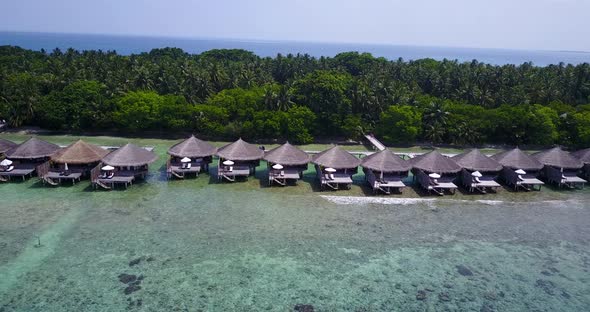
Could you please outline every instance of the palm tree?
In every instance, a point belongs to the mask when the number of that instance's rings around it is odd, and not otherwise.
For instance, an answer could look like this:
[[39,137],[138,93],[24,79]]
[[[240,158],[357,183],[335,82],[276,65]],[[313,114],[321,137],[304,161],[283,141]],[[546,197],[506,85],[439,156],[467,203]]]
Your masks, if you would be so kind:
[[290,85],[286,84],[287,85],[281,85],[279,89],[279,92],[277,96],[277,109],[280,111],[286,111],[290,109],[295,104],[292,100],[293,96],[291,92],[291,88]]
[[438,124],[433,124],[435,125],[427,125],[424,130],[424,137],[434,144],[439,143],[441,143],[445,133],[443,127]]
[[423,114],[423,118],[425,138],[429,139],[433,143],[440,143],[447,131],[445,127],[447,123],[449,112],[447,112],[441,102],[431,102],[430,104]]
[[424,121],[426,125],[431,126],[437,124],[444,126],[446,125],[448,117],[451,114],[445,110],[444,105],[440,102],[431,102],[427,109],[425,111],[423,117]]
[[272,86],[268,85],[264,87],[264,93],[263,98],[265,106],[267,110],[275,110],[277,106],[276,104],[277,102],[277,95],[274,91]]

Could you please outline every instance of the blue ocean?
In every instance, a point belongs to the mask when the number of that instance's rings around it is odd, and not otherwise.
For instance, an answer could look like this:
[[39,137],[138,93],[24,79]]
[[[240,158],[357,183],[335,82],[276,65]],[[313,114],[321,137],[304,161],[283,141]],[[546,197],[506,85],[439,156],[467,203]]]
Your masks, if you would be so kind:
[[0,32],[0,45],[13,45],[28,49],[37,50],[43,49],[50,51],[56,48],[64,49],[71,48],[79,50],[114,50],[120,54],[126,55],[150,51],[155,48],[174,47],[180,48],[189,53],[199,53],[213,49],[226,49],[235,48],[249,50],[263,57],[273,57],[280,53],[284,55],[302,53],[317,57],[324,56],[333,56],[339,53],[348,51],[369,52],[375,56],[395,60],[399,58],[406,60],[412,60],[425,58],[458,60],[464,62],[475,60],[496,65],[511,64],[521,64],[525,62],[531,62],[535,65],[540,66],[563,63],[568,64],[578,64],[590,61],[590,52],[526,50],[492,49],[391,45],[381,45],[342,43],[328,43],[285,41],[276,41],[184,38],[164,37],[130,36],[75,34],[48,33]]

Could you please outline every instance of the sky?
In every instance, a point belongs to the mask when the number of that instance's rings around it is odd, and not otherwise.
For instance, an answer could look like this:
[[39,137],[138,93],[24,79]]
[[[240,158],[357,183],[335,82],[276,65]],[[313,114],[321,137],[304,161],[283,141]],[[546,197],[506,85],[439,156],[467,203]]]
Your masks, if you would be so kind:
[[214,38],[309,41],[459,47],[590,51],[590,0],[347,0],[293,0],[287,1],[273,0],[53,0],[5,0],[0,11],[0,31],[15,31],[79,33]]

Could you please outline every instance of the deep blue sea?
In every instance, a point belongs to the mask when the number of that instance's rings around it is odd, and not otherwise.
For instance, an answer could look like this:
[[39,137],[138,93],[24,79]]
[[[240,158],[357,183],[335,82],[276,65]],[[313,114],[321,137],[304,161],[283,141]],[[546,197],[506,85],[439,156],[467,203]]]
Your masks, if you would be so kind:
[[150,51],[155,48],[172,47],[180,48],[189,53],[199,53],[212,49],[224,49],[237,48],[251,51],[262,57],[273,57],[280,53],[284,55],[290,53],[306,53],[315,57],[326,56],[333,56],[339,53],[348,51],[369,52],[375,56],[395,60],[401,57],[405,60],[411,60],[425,58],[431,58],[439,60],[448,59],[463,61],[470,61],[475,59],[481,62],[499,65],[506,64],[519,64],[529,61],[538,66],[545,66],[550,64],[567,63],[575,64],[590,62],[590,52],[526,50],[490,49],[393,45],[381,45],[342,43],[328,43],[285,41],[275,41],[185,38],[163,37],[76,34],[46,33],[0,32],[0,45],[13,45],[34,50],[44,49],[48,51],[58,48],[63,50],[71,47],[80,50],[113,50],[125,55]]

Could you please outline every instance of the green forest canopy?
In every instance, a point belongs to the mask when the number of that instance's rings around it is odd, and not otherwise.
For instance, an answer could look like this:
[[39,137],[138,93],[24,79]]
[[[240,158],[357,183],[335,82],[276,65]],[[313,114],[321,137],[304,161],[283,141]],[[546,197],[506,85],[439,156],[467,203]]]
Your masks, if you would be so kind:
[[530,63],[497,66],[476,62],[424,59],[412,61],[390,61],[367,53],[347,52],[331,57],[317,58],[302,54],[262,58],[244,50],[212,50],[196,55],[174,48],[155,49],[148,53],[125,56],[103,51],[33,51],[3,45],[0,49],[0,118],[4,118],[13,126],[30,125],[65,131],[115,130],[129,132],[154,131],[194,132],[209,138],[286,139],[298,143],[307,143],[316,138],[358,138],[362,133],[373,132],[389,144],[408,144],[416,142],[467,144],[551,145],[557,143],[573,147],[590,147],[590,65],[585,63],[574,66],[562,64],[538,67]]

